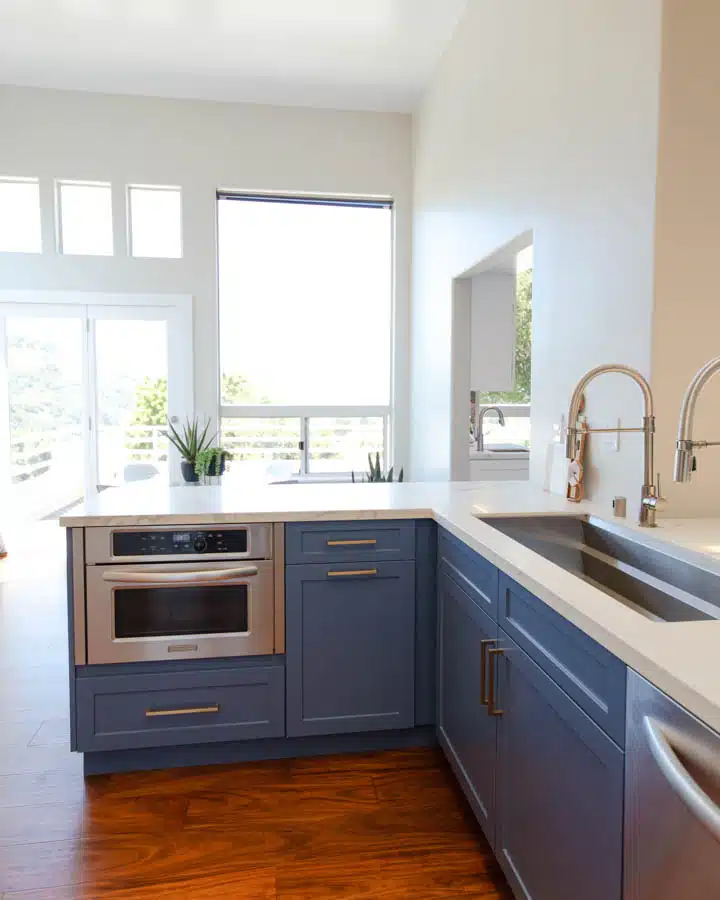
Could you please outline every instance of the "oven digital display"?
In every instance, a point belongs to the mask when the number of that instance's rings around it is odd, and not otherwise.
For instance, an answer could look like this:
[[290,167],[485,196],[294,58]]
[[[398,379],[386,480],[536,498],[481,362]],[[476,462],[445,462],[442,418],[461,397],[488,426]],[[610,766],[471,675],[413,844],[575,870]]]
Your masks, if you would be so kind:
[[221,554],[247,554],[249,550],[247,529],[183,531],[174,532],[158,530],[117,532],[113,534],[113,552],[116,557],[131,556],[165,556]]

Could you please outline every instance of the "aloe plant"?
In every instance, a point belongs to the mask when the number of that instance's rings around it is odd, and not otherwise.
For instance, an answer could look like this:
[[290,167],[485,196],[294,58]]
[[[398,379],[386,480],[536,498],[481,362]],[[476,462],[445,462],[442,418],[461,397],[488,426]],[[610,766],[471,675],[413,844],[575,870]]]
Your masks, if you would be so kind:
[[[382,472],[380,461],[379,452],[376,452],[374,461],[371,453],[368,453],[368,461],[369,471],[364,480],[368,483],[387,482],[389,483],[394,481],[394,468],[392,465],[385,476]],[[401,468],[397,480],[399,482],[403,482],[405,469]],[[353,471],[351,474],[353,484],[356,483],[355,474]]]
[[197,417],[192,420],[187,418],[179,431],[168,418],[167,420],[168,430],[163,432],[164,436],[175,446],[183,459],[194,465],[199,454],[204,450],[211,446],[214,436],[208,438],[208,433],[211,421],[207,421],[201,432]]

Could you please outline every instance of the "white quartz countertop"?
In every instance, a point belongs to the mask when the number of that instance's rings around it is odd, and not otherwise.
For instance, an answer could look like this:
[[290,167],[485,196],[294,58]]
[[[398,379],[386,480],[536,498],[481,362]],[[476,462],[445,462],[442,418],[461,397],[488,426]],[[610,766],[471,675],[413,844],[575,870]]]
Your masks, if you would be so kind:
[[273,485],[248,491],[238,486],[220,487],[193,486],[160,489],[141,485],[104,492],[86,507],[59,520],[64,527],[115,526],[166,524],[190,525],[274,521],[330,521],[361,519],[432,518],[703,720],[720,732],[720,621],[664,623],[650,620],[479,520],[477,516],[593,515],[613,523],[636,539],[720,574],[720,519],[661,519],[658,529],[640,529],[630,517],[625,520],[612,519],[609,510],[591,502],[571,503],[525,482],[478,482],[474,483],[446,483]]

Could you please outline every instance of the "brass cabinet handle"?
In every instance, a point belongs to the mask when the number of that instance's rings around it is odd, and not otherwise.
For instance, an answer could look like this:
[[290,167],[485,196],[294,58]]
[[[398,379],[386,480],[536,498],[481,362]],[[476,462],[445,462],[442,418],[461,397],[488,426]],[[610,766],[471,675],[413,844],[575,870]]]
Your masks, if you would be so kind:
[[354,570],[330,571],[326,572],[328,577],[339,577],[362,576],[377,576],[378,572],[377,568],[372,569]]
[[481,640],[480,663],[480,703],[484,706],[488,706],[488,701],[486,697],[487,658],[488,647],[498,641],[494,639]]
[[488,673],[488,714],[491,716],[502,716],[505,711],[496,707],[496,700],[495,691],[496,687],[495,674],[495,664],[494,657],[497,655],[504,655],[505,650],[501,648],[492,648],[487,651],[489,672]]
[[377,543],[377,539],[358,539],[356,540],[327,540],[327,547],[353,546],[368,545],[374,545]]
[[165,710],[146,710],[145,717],[161,717],[194,714],[219,713],[220,709],[219,704],[205,707],[171,709]]

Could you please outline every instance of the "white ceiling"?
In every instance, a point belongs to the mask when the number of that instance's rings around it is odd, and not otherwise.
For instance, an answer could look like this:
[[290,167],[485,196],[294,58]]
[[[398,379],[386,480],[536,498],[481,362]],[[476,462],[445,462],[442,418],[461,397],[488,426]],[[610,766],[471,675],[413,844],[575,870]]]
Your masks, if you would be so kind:
[[0,0],[0,83],[147,95],[353,109],[410,111],[416,103],[469,0]]

